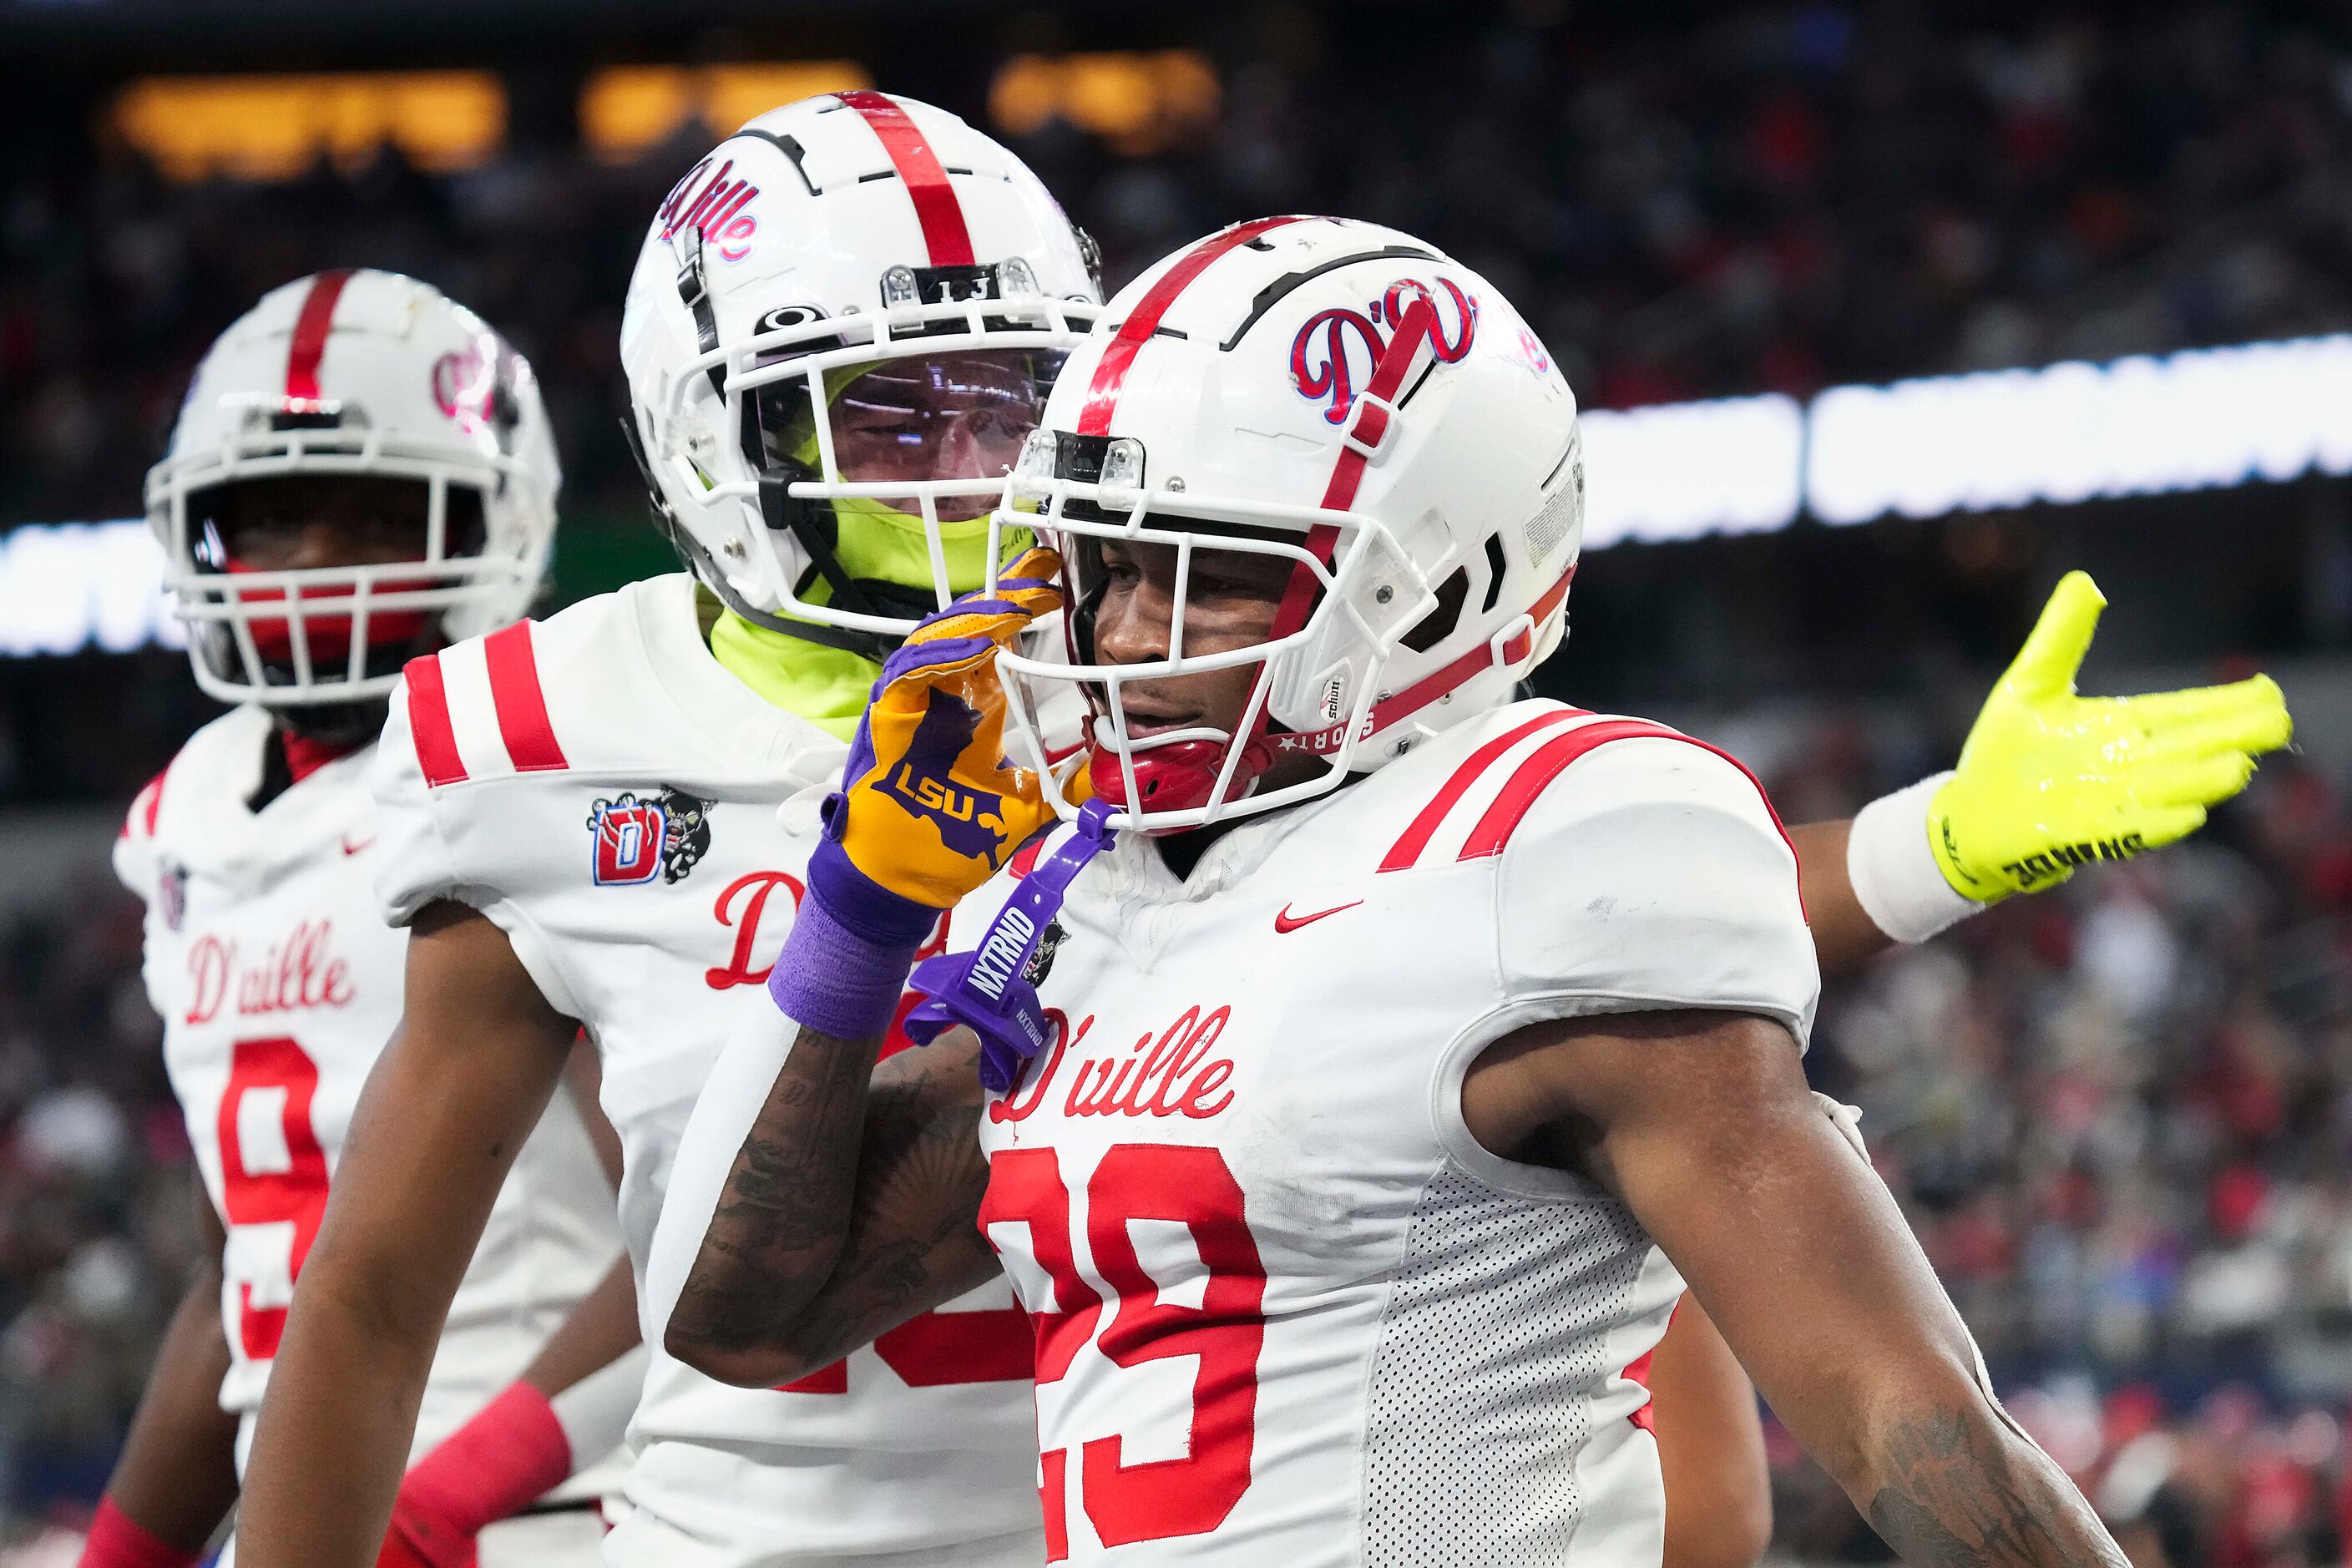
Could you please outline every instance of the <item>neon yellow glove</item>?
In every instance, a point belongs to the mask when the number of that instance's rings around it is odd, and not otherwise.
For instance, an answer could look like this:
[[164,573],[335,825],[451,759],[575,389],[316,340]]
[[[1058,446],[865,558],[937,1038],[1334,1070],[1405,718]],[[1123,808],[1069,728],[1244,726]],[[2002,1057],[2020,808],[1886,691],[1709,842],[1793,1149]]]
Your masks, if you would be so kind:
[[2237,795],[2252,774],[2255,756],[2287,744],[2293,726],[2278,686],[2265,675],[2226,685],[2127,698],[2080,698],[2073,684],[2105,601],[2087,574],[2076,570],[2062,579],[2021,651],[1995,688],[1967,738],[1956,773],[1934,795],[1927,816],[1931,852],[1952,889],[1980,903],[2054,885],[2091,860],[2121,860],[2170,843],[2203,826],[2209,807]]
[[863,879],[883,892],[935,910],[949,908],[986,881],[1026,838],[1055,817],[1033,773],[1003,763],[1005,697],[993,670],[996,652],[1062,603],[1055,585],[1059,557],[1041,547],[1004,567],[992,595],[971,595],[923,622],[888,658],[853,747],[839,795],[828,804],[827,836]]

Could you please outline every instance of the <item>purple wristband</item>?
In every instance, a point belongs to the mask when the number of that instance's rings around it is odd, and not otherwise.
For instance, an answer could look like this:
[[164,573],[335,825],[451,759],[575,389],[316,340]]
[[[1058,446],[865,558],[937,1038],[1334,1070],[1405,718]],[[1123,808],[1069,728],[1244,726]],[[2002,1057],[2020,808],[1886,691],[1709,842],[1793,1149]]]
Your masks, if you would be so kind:
[[818,899],[805,898],[767,982],[769,994],[781,1011],[803,1026],[840,1039],[857,1040],[883,1035],[891,1024],[920,942],[884,946],[862,938],[837,921]]
[[936,923],[939,911],[887,890],[860,872],[830,836],[820,841],[808,867],[808,890],[770,976],[767,989],[780,1010],[803,1026],[844,1040],[881,1036],[891,1024],[917,952]]

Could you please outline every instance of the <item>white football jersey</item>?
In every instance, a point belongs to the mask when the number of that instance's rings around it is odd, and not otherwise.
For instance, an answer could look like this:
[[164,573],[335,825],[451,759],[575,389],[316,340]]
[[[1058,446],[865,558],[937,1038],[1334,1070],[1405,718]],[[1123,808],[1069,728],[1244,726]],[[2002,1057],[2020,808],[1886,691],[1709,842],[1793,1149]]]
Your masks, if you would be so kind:
[[[1536,1021],[1612,1011],[1702,1006],[1759,1013],[1806,1038],[1819,984],[1790,846],[1759,788],[1731,762],[1659,726],[1524,702],[1458,729],[1326,799],[1236,824],[1180,882],[1150,842],[1129,834],[1079,875],[1033,969],[1056,1037],[1010,1094],[992,1098],[981,1122],[992,1173],[982,1222],[1035,1322],[1042,1492],[1052,1560],[1297,1568],[1658,1563],[1664,1497],[1639,1375],[1683,1284],[1626,1207],[1579,1175],[1497,1159],[1468,1134],[1459,1109],[1464,1075],[1489,1043]],[[973,942],[1034,855],[1027,853],[957,915],[958,936]]]
[[[646,581],[416,662],[395,700],[373,777],[385,841],[378,892],[391,920],[403,923],[435,899],[470,904],[499,926],[552,1006],[583,1023],[604,1058],[603,1105],[625,1145],[620,1220],[640,1281],[682,1130],[742,1008],[770,1006],[763,984],[801,898],[821,799],[837,784],[846,745],[758,696],[719,664],[704,642],[694,580],[682,574]],[[706,1378],[661,1353],[661,1323],[646,1323],[652,1364],[630,1439],[639,1453],[625,1489],[632,1507],[606,1547],[615,1563],[796,1563],[938,1549],[940,1562],[963,1562],[967,1544],[1036,1533],[1027,1324],[1001,1280],[781,1391],[741,1391]]]
[[[207,723],[135,800],[113,855],[119,877],[146,902],[143,973],[149,997],[164,1022],[164,1059],[208,1194],[226,1229],[222,1310],[230,1359],[220,1403],[244,1417],[243,1460],[301,1265],[315,1238],[358,1096],[401,1015],[407,934],[382,922],[371,889],[380,850],[365,750],[328,763],[253,811],[272,720],[259,707],[245,706]],[[620,1253],[610,1184],[571,1100],[559,1093],[519,1154],[454,1300],[424,1394],[413,1452],[424,1453],[511,1383]],[[572,1478],[557,1496],[589,1497],[617,1477],[609,1468]]]

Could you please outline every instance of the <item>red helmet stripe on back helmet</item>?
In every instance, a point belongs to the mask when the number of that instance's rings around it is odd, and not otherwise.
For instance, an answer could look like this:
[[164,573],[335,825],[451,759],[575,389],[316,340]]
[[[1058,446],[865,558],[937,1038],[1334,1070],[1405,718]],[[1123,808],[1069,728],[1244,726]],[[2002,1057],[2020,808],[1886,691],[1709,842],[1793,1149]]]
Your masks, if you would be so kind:
[[284,395],[288,405],[314,404],[321,400],[318,374],[339,297],[352,274],[348,268],[321,272],[313,278],[297,316],[289,344]]
[[1139,347],[1156,331],[1169,308],[1186,288],[1220,257],[1271,230],[1302,219],[1297,216],[1276,216],[1240,224],[1202,241],[1158,279],[1140,299],[1105,349],[1094,371],[1076,429],[1079,435],[1106,436],[1126,376]]
[[866,89],[836,93],[839,100],[858,113],[875,132],[898,175],[913,200],[931,266],[971,266],[976,261],[965,219],[948,174],[922,132],[897,101],[885,94]]

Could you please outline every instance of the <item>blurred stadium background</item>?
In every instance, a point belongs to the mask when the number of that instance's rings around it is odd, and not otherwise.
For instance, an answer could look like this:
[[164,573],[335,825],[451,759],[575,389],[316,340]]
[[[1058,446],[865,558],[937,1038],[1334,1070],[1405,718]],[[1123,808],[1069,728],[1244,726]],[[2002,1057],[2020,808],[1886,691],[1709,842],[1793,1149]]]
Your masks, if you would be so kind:
[[[1746,755],[1793,820],[1836,815],[1948,761],[1985,689],[2063,568],[2089,567],[2114,600],[2084,685],[2115,691],[2271,668],[2297,709],[2301,742],[2194,844],[1995,912],[1832,994],[1811,1061],[1820,1086],[1865,1108],[1865,1131],[2021,1416],[2108,1511],[2140,1563],[2259,1568],[2338,1562],[2352,1340],[2352,5],[1665,0],[1208,0],[1021,8],[971,0],[0,0],[0,1563],[69,1562],[191,1254],[190,1170],[138,974],[137,912],[104,864],[124,804],[206,714],[159,610],[154,554],[132,520],[187,373],[207,341],[265,289],[322,266],[386,266],[430,279],[512,336],[547,383],[567,470],[556,601],[667,567],[614,424],[621,290],[646,214],[715,134],[783,99],[867,81],[942,103],[1007,139],[1102,241],[1114,283],[1181,239],[1269,210],[1340,211],[1410,227],[1483,269],[1527,309],[1591,408],[1591,546],[1549,692],[1677,721]],[[1775,1434],[1780,1548],[1795,1562],[1883,1556],[1840,1497]]]

